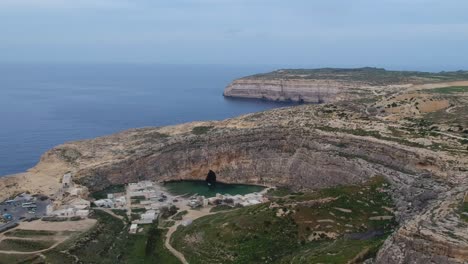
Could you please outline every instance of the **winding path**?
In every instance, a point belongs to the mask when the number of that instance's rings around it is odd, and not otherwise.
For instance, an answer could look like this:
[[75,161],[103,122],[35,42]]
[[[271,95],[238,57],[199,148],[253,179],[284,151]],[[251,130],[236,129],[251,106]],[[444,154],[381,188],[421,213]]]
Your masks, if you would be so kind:
[[182,220],[176,221],[174,225],[169,228],[167,234],[166,232],[166,237],[165,244],[166,248],[184,264],[188,264],[188,263],[183,254],[175,249],[175,247],[174,249],[170,243],[170,242],[172,235],[182,223],[183,221],[188,219],[193,220],[194,220],[201,217],[218,213],[222,213],[220,212],[210,212],[211,207],[206,207],[199,210],[192,210],[186,205],[182,203],[179,203],[178,207],[180,208],[180,211],[187,210],[187,214],[183,216]]
[[175,256],[184,264],[188,264],[187,260],[185,259],[184,255],[171,246],[170,241],[172,235],[176,230],[180,223],[171,227],[170,227],[166,235],[165,245],[168,250]]
[[[175,221],[174,225],[168,228],[168,232],[166,233],[165,246],[171,253],[175,256],[184,264],[189,264],[184,255],[173,247],[170,243],[172,235],[182,223],[185,220],[189,219],[193,221],[194,220],[204,216],[222,213],[230,212],[232,210],[213,212],[209,212],[213,207],[211,206],[207,207],[203,207],[198,210],[193,210],[186,204],[187,200],[181,199],[175,205],[182,211],[186,210],[187,214],[183,216],[181,220]],[[272,188],[269,185],[268,187],[258,193],[264,195]],[[175,196],[171,199],[177,198],[178,199],[183,196]],[[233,209],[234,211],[238,209]]]

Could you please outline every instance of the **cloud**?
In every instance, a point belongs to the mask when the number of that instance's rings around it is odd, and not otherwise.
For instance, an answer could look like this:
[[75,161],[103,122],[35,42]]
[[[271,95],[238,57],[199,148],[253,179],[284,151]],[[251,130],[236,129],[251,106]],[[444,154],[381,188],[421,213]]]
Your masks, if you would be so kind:
[[39,8],[50,9],[64,9],[87,8],[123,8],[131,6],[131,2],[126,0],[0,0],[0,8],[17,8],[26,9],[31,8],[35,9]]

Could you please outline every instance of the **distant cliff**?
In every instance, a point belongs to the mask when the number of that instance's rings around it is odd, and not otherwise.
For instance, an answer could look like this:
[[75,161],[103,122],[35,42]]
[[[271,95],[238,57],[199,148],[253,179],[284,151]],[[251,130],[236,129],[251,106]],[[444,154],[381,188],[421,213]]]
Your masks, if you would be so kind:
[[242,78],[235,80],[227,86],[224,92],[224,96],[229,97],[248,98],[269,100],[276,101],[285,101],[319,103],[324,103],[355,99],[360,98],[360,94],[374,91],[407,88],[413,85],[451,81],[464,80],[468,79],[468,72],[464,71],[435,73],[408,71],[388,71],[383,68],[368,68],[345,69],[326,68],[320,69],[295,69],[279,70],[268,73],[255,75]]

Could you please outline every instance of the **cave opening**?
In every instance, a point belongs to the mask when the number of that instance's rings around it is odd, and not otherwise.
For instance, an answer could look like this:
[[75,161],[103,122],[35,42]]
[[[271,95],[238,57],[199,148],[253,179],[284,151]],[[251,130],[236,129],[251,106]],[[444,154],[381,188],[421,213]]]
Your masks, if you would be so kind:
[[210,170],[209,171],[206,178],[206,183],[207,181],[208,186],[213,187],[216,185],[216,173],[214,171]]

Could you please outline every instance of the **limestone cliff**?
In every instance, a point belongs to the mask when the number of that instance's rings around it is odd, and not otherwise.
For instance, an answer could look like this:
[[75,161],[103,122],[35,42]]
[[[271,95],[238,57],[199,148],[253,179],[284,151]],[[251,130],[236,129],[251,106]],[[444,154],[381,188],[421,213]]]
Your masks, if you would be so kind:
[[313,103],[334,102],[359,98],[361,93],[380,92],[392,90],[398,90],[416,85],[468,79],[468,74],[465,72],[454,72],[434,73],[395,71],[387,71],[383,69],[374,68],[340,69],[324,68],[326,69],[307,70],[297,69],[280,70],[264,74],[259,74],[242,78],[235,80],[227,86],[224,92],[224,96],[229,97],[248,98],[278,101],[306,102]]

